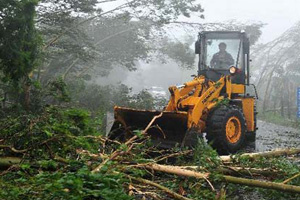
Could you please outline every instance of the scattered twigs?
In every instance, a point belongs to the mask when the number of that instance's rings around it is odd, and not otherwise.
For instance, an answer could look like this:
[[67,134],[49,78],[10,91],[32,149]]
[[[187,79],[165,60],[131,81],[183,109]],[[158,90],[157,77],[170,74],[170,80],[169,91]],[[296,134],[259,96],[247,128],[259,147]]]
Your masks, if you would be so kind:
[[[93,168],[92,173],[95,173],[101,170],[102,167],[109,161],[114,159],[120,155],[126,153],[127,153],[134,147],[133,142],[139,137],[136,135],[132,137],[127,141],[124,144],[128,146],[128,148],[126,152],[118,150],[114,151],[110,156],[110,157],[105,160],[99,165],[94,169]],[[148,130],[152,125],[156,119],[161,117],[163,113],[162,111],[159,115],[154,116],[150,122],[147,126],[141,133],[145,135]]]
[[162,190],[176,199],[183,200],[192,200],[179,194],[175,192],[174,192],[166,187],[163,186],[159,184],[152,181],[146,180],[146,179],[131,177],[133,176],[129,176],[129,178],[135,181],[145,184],[153,186],[158,188]]
[[109,161],[114,159],[120,155],[121,153],[121,151],[118,151],[118,150],[114,152],[110,155],[111,156],[102,162],[102,163],[92,170],[92,174],[93,173],[99,172],[104,165]]
[[15,153],[24,153],[28,151],[28,149],[19,150],[14,148],[13,146],[5,145],[0,145],[0,148],[5,149],[3,148],[8,148],[9,149]]
[[154,160],[157,162],[161,162],[159,161],[165,160],[169,158],[179,156],[186,155],[192,152],[192,150],[187,150],[185,151],[179,152],[166,155],[159,157],[156,159]]
[[100,153],[96,154],[90,152],[86,150],[78,149],[76,151],[77,154],[90,157],[91,159],[95,161],[99,161],[100,159],[102,160],[107,159],[108,156],[105,154]]
[[[153,192],[143,191],[139,190],[141,186],[142,185],[135,185],[135,187],[131,182],[131,185],[130,183],[128,187],[129,193],[130,197],[131,196],[135,194],[146,196],[148,196],[154,199],[155,200],[163,200],[157,193]],[[146,188],[146,189],[147,190],[149,188]],[[150,186],[146,186],[148,187]]]
[[300,176],[300,173],[299,173],[295,175],[290,178],[289,178],[282,182],[282,184],[286,184],[296,178]]
[[284,149],[282,150],[278,150],[266,152],[254,153],[248,153],[242,154],[238,156],[232,155],[234,156],[220,156],[220,159],[224,162],[230,162],[234,159],[238,158],[239,157],[248,157],[252,159],[258,158],[261,157],[275,157],[287,155],[291,155],[300,153],[300,149]]

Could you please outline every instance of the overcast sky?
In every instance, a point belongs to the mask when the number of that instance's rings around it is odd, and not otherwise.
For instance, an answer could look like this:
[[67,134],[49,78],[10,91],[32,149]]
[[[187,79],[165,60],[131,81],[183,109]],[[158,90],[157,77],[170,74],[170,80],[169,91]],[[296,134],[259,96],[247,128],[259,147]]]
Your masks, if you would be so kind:
[[[274,39],[279,36],[285,31],[292,26],[298,21],[300,21],[300,0],[197,0],[203,7],[205,11],[204,12],[205,19],[194,18],[190,19],[185,18],[184,21],[205,22],[222,22],[230,20],[237,20],[242,22],[253,21],[260,21],[267,24],[263,30],[262,36],[259,42],[264,43],[268,42]],[[101,5],[104,10],[108,10],[113,8],[125,2],[124,0],[120,0],[111,3],[101,4]]]
[[260,42],[264,43],[272,40],[279,36],[286,30],[292,26],[298,21],[300,21],[300,0],[198,0],[202,5],[205,10],[204,14],[205,18],[204,22],[209,22],[222,21],[234,19],[244,21],[259,21],[263,22],[267,24],[263,30],[263,34],[260,40]]

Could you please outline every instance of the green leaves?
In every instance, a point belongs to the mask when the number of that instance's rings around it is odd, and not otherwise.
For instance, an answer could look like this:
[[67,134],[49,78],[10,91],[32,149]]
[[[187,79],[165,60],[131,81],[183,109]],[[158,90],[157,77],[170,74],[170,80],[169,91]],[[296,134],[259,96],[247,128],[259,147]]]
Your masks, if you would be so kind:
[[[15,179],[7,179],[10,177],[6,176],[0,178],[0,185],[4,186],[0,192],[0,198],[3,199],[53,199],[72,199],[76,200],[87,199],[92,199],[119,200],[129,200],[134,198],[128,196],[123,188],[123,183],[128,180],[121,175],[123,174],[113,174],[103,173],[92,174],[85,166],[76,172],[43,172],[31,177],[23,176],[23,178]],[[2,181],[6,181],[6,185],[2,185]]]
[[[90,115],[87,111],[78,109],[59,109],[53,106],[44,108],[42,113],[27,115],[20,113],[16,113],[6,117],[7,118],[0,119],[0,127],[2,131],[0,137],[0,139],[5,139],[7,145],[13,146],[18,149],[28,149],[28,157],[34,157],[37,159],[47,159],[52,158],[53,155],[58,155],[62,157],[68,155],[68,159],[75,159],[77,149],[83,148],[92,152],[97,151],[99,143],[93,139],[85,136],[99,135],[96,130],[93,121],[90,117]],[[0,152],[0,156],[10,155],[11,151],[6,151],[4,152]],[[19,115],[17,119],[15,115]]]
[[212,149],[212,147],[206,143],[203,139],[199,139],[198,142],[198,143],[194,150],[194,154],[193,163],[199,166],[207,168],[216,168],[220,166],[221,162],[219,158],[219,156],[216,150]]
[[36,66],[38,55],[38,50],[40,43],[40,38],[35,27],[34,21],[35,13],[35,7],[38,1],[36,0],[16,1],[18,0],[4,0],[0,8],[0,13],[2,13],[3,18],[0,24],[0,70],[4,73],[5,77],[4,81],[11,81],[16,86],[22,78],[28,79],[29,74]]

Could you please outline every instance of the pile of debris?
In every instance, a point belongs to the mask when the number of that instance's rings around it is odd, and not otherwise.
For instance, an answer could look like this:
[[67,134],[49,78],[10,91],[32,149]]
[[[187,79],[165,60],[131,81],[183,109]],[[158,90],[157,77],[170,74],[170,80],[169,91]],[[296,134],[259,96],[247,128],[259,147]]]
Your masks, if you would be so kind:
[[26,116],[27,121],[10,118],[0,125],[6,127],[7,132],[1,135],[0,142],[0,184],[0,198],[13,199],[122,199],[222,199],[244,195],[262,195],[264,199],[300,199],[300,172],[299,161],[300,149],[287,149],[261,153],[252,153],[221,156],[207,144],[203,140],[199,140],[198,145],[193,149],[178,147],[169,150],[156,148],[147,135],[147,131],[151,126],[151,122],[144,131],[136,131],[133,137],[123,143],[119,141],[111,140],[96,134],[87,120],[87,116],[84,112],[73,110],[62,111],[58,109],[48,109],[44,114],[36,117]]

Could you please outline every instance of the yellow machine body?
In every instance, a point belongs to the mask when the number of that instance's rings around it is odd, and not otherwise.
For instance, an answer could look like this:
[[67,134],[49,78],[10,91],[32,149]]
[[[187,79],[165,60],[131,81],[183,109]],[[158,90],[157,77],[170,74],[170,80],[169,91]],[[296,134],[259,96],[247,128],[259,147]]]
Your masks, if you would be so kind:
[[[220,104],[224,103],[229,100],[233,100],[239,102],[242,108],[246,121],[247,132],[254,131],[254,106],[255,100],[251,97],[238,96],[237,98],[232,98],[238,94],[244,94],[245,90],[245,86],[241,84],[233,84],[231,81],[231,75],[227,76],[223,76],[216,82],[208,80],[203,76],[195,77],[192,81],[184,83],[182,86],[173,86],[169,87],[170,95],[171,93],[170,99],[166,107],[163,111],[152,111],[132,109],[131,108],[117,107],[114,108],[115,122],[112,129],[113,133],[125,132],[124,139],[132,136],[132,130],[144,130],[154,116],[158,116],[162,112],[162,116],[155,120],[152,126],[148,131],[148,134],[156,141],[162,142],[167,146],[176,143],[180,144],[184,141],[185,135],[190,129],[199,133],[199,134],[205,131],[206,127],[206,120],[210,111]],[[224,99],[224,91],[226,94],[227,100]]]

